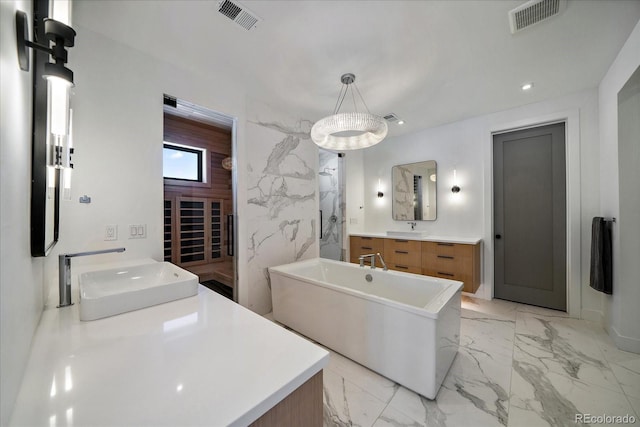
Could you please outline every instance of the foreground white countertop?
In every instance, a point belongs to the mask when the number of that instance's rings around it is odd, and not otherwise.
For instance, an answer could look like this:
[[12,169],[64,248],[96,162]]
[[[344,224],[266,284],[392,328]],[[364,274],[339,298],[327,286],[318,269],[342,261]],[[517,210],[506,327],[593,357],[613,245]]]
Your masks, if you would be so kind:
[[430,235],[425,237],[419,236],[401,236],[389,235],[385,232],[363,232],[361,233],[350,233],[351,236],[370,237],[409,240],[427,241],[438,242],[453,243],[470,244],[477,244],[482,240],[481,238],[469,237],[440,236],[432,236]]
[[[103,319],[85,322],[79,321],[78,304],[58,310],[51,302],[46,307],[33,341],[31,354],[10,424],[20,426],[105,425],[113,426],[172,425],[240,426],[250,424],[328,364],[328,352],[212,291],[200,285],[196,296]],[[74,303],[78,293],[73,289]]]

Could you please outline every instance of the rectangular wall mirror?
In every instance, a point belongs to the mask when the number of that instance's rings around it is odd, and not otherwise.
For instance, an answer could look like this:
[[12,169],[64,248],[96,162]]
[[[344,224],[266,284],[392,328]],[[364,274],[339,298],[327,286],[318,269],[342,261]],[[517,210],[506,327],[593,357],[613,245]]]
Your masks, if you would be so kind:
[[426,161],[408,164],[399,165],[392,167],[392,216],[394,220],[403,221],[427,221],[436,219],[437,198],[436,191],[437,167],[436,160]]

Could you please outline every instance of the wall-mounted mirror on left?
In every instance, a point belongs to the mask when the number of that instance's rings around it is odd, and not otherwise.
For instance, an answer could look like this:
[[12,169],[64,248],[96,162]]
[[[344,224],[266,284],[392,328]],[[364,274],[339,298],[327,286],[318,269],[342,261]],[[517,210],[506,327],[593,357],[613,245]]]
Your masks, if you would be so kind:
[[58,240],[60,192],[63,186],[66,191],[65,197],[70,196],[71,156],[73,152],[70,121],[71,114],[69,104],[70,88],[74,86],[73,79],[73,71],[66,67],[68,56],[67,49],[74,46],[76,32],[70,26],[71,14],[70,1],[37,0],[33,2],[33,19],[29,19],[27,13],[17,10],[15,18],[17,56],[20,69],[26,72],[33,71],[32,174],[31,201],[31,254],[35,257],[46,256]]
[[406,220],[413,221],[420,221],[435,220],[437,216],[437,196],[436,192],[437,170],[437,165],[435,160],[426,161],[408,164],[399,165],[392,167],[392,185],[393,189],[392,206],[392,216],[394,220],[402,221]]

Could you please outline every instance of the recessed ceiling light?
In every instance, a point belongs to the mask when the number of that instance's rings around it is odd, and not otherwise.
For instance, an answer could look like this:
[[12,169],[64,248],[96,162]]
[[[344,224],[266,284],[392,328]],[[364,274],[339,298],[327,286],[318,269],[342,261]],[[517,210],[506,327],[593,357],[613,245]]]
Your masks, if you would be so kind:
[[404,120],[400,120],[396,123],[399,125],[403,125],[405,123]]
[[533,82],[529,82],[531,83],[526,83],[521,86],[521,90],[526,91],[527,91],[533,88],[534,85]]

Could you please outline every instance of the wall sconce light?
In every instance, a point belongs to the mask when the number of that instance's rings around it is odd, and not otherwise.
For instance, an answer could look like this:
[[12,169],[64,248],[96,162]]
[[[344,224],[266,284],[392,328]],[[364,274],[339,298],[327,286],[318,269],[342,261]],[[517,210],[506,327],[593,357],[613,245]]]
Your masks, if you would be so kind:
[[74,86],[73,71],[64,66],[68,60],[67,47],[73,47],[76,34],[75,30],[62,22],[48,18],[42,19],[44,38],[52,43],[51,46],[30,41],[27,14],[22,11],[16,11],[16,27],[18,60],[21,70],[26,71],[30,70],[29,48],[49,54],[54,62],[45,62],[42,68],[36,70],[48,83],[47,98],[48,108],[47,121],[48,125],[46,143],[52,147],[55,152],[48,156],[48,166],[59,168],[72,167],[70,157],[73,152],[68,139],[70,118],[69,97],[69,89]]
[[221,164],[223,168],[224,169],[230,171],[232,170],[233,166],[233,161],[231,157],[227,157],[222,160]]
[[451,190],[454,193],[459,193],[461,190],[457,183],[457,178],[456,169],[454,169],[454,184]]
[[384,195],[382,191],[381,190],[381,181],[379,178],[378,182],[378,186],[377,195],[378,198],[382,198]]
[[29,61],[28,48],[36,49],[50,54],[55,63],[46,63],[43,77],[48,79],[53,78],[58,78],[63,80],[67,86],[73,86],[73,72],[64,66],[68,58],[66,47],[73,47],[76,34],[75,30],[69,26],[61,22],[47,18],[43,18],[45,37],[53,43],[52,47],[36,43],[29,40],[28,20],[26,12],[21,11],[16,11],[16,25],[18,57],[20,68],[24,71],[29,71],[30,66]]

